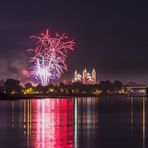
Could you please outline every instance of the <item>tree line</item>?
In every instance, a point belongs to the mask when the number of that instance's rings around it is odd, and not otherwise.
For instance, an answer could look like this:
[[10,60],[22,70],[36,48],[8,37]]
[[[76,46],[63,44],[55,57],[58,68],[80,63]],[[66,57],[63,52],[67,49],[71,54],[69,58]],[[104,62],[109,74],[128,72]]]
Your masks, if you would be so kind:
[[58,85],[50,84],[47,86],[43,86],[40,84],[36,85],[38,86],[33,86],[32,83],[26,83],[23,87],[20,83],[20,81],[13,79],[8,79],[4,81],[1,81],[0,84],[0,94],[35,94],[33,93],[44,94],[50,93],[52,94],[56,93],[63,94],[85,94],[92,93],[96,94],[105,93],[121,93],[126,90],[126,89],[121,81],[116,81],[112,82],[108,80],[106,81],[100,81],[99,84],[89,85],[85,85],[81,83],[75,82],[77,83],[67,84],[61,83]]

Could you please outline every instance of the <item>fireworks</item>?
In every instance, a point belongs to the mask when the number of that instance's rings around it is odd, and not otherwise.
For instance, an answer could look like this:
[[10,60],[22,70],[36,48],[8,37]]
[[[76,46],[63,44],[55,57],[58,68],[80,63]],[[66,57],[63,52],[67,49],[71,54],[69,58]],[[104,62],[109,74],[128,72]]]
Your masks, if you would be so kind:
[[64,34],[61,35],[57,34],[53,37],[49,34],[48,29],[45,34],[41,32],[41,36],[37,37],[38,36],[34,36],[30,37],[33,38],[37,39],[37,42],[35,44],[35,48],[30,50],[33,51],[34,55],[32,58],[32,62],[34,63],[33,69],[31,72],[43,86],[44,86],[48,85],[51,80],[54,80],[60,78],[61,75],[63,74],[64,70],[67,70],[66,60],[68,52],[68,51],[73,50],[73,47],[75,43],[72,41],[67,41],[68,39],[68,37]]

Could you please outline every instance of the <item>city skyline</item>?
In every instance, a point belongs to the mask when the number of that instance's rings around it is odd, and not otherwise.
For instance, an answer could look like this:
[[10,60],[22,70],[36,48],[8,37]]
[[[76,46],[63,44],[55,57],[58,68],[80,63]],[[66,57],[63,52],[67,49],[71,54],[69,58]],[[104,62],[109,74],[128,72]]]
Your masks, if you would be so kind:
[[111,1],[107,0],[106,2],[94,0],[95,1],[68,1],[66,0],[61,2],[57,1],[46,1],[44,2],[37,0],[19,2],[16,0],[12,2],[2,2],[0,7],[1,15],[0,14],[1,21],[0,30],[1,32],[0,37],[1,41],[0,46],[0,79],[11,78],[16,78],[21,79],[28,75],[29,64],[27,64],[29,57],[24,51],[34,45],[33,43],[27,39],[32,35],[37,35],[41,32],[47,29],[53,34],[57,32],[61,33],[65,33],[76,42],[75,52],[68,57],[67,61],[69,69],[64,74],[61,79],[71,79],[72,72],[76,69],[80,70],[83,68],[88,67],[88,69],[95,67],[98,74],[99,80],[120,80],[126,83],[131,81],[148,84],[148,64],[146,60],[148,53],[148,32],[147,28],[148,24],[147,17],[148,12],[145,5],[137,1],[131,2],[133,1]]

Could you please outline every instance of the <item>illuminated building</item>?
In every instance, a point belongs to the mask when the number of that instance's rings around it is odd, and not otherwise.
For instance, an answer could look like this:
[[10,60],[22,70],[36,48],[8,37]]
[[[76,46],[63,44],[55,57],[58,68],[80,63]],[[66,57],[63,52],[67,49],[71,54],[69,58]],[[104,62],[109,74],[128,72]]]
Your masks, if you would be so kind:
[[77,71],[76,69],[74,73],[74,77],[72,81],[73,82],[79,82],[85,84],[96,84],[96,71],[93,67],[92,73],[91,71],[91,74],[88,72],[86,68],[85,68],[82,73],[82,76],[81,74],[77,72]]

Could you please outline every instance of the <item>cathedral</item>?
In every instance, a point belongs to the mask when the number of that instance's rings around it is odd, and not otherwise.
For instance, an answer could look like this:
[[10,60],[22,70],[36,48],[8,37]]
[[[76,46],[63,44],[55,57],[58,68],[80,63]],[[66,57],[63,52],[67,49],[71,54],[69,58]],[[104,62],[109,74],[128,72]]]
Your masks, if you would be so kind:
[[77,72],[77,71],[76,69],[74,73],[74,77],[72,81],[73,82],[79,82],[85,84],[96,84],[96,80],[97,82],[96,77],[96,71],[93,67],[92,73],[91,71],[91,74],[88,72],[86,68],[85,68],[82,73],[82,76],[81,74]]

